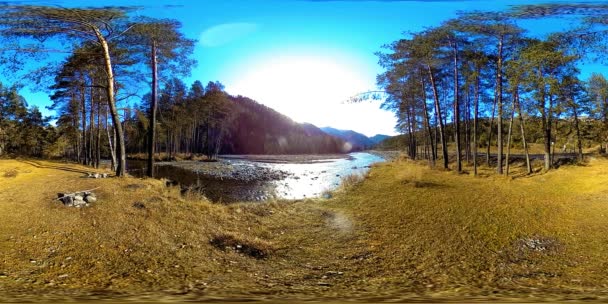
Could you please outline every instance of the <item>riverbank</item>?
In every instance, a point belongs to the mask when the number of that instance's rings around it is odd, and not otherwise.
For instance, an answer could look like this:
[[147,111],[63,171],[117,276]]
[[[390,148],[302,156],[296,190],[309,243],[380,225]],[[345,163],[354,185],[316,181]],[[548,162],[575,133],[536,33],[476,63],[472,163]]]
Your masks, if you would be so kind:
[[[264,299],[392,301],[467,301],[608,300],[605,289],[608,284],[605,263],[608,259],[608,236],[606,232],[608,160],[597,158],[582,166],[562,166],[559,170],[524,178],[509,179],[491,174],[493,168],[483,168],[482,178],[429,169],[424,165],[405,160],[374,165],[364,181],[355,180],[333,193],[330,199],[278,200],[255,204],[216,205],[202,200],[195,194],[180,195],[178,188],[165,186],[162,181],[130,178],[90,179],[81,177],[91,168],[55,163],[0,160],[0,216],[0,301],[115,299],[149,301],[260,300]],[[99,200],[89,208],[79,209],[65,207],[55,200],[56,192],[70,192],[94,188]]]

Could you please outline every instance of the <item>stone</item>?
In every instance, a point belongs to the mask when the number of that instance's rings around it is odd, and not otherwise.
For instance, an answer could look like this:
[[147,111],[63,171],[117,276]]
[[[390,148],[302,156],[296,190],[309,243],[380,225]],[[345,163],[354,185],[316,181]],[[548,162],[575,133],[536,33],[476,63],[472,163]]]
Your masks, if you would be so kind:
[[84,200],[87,203],[94,203],[98,200],[97,199],[96,197],[92,195],[89,195],[85,197]]
[[59,194],[63,196],[60,197],[60,199],[64,205],[68,206],[72,206],[73,205],[74,197],[72,196],[67,195],[63,194]]

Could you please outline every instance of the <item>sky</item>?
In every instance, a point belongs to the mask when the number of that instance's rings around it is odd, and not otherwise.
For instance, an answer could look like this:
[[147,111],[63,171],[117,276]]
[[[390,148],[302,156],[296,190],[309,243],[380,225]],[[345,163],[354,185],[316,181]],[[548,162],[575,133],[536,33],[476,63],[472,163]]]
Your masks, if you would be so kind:
[[[221,81],[229,94],[247,96],[280,112],[299,122],[312,123],[319,127],[329,126],[340,129],[352,130],[371,136],[378,134],[396,135],[394,114],[380,109],[380,101],[371,101],[354,104],[347,102],[350,97],[362,92],[376,89],[376,75],[383,72],[375,53],[383,50],[382,46],[404,37],[402,33],[420,31],[454,17],[460,10],[501,10],[515,4],[528,4],[534,1],[433,0],[429,1],[395,0],[376,1],[358,0],[254,0],[128,1],[106,0],[102,5],[140,5],[144,8],[135,14],[161,18],[168,18],[180,20],[186,37],[198,40],[193,56],[199,63],[184,80],[188,86],[194,81]],[[522,22],[532,35],[541,35],[565,25],[555,20]],[[50,104],[47,92],[32,92],[25,90],[23,94],[31,105],[38,105],[41,109]],[[35,1],[30,3],[70,6],[95,6],[98,2],[89,0],[65,1]],[[586,64],[583,74],[602,67]]]

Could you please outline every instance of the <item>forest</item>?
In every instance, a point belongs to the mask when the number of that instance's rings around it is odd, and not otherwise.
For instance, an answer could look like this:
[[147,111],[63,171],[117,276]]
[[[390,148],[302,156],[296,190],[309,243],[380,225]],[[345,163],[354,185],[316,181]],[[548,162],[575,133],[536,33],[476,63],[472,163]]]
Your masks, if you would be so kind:
[[[175,20],[131,17],[134,7],[84,8],[73,9],[42,6],[3,5],[0,27],[5,44],[2,54],[3,71],[17,72],[56,51],[54,43],[62,43],[70,52],[66,59],[56,64],[29,71],[26,80],[32,80],[51,93],[52,104],[49,108],[57,113],[55,117],[43,117],[37,107],[28,107],[27,101],[19,94],[19,85],[0,87],[0,156],[22,156],[69,159],[87,165],[98,167],[101,159],[110,159],[112,167],[119,176],[125,174],[125,161],[128,155],[145,154],[150,168],[161,151],[165,159],[175,159],[177,155],[202,155],[212,161],[220,153],[247,154],[345,153],[344,142],[323,132],[311,125],[298,124],[287,117],[246,97],[228,95],[220,82],[210,82],[205,86],[197,80],[189,88],[179,77],[188,75],[196,61],[191,58],[195,41],[187,38],[180,32],[181,24]],[[149,93],[140,96],[139,92],[147,89]]]
[[[19,93],[20,83],[0,86],[0,156],[24,156],[70,159],[96,168],[102,159],[109,159],[118,176],[125,175],[127,155],[146,155],[149,169],[157,157],[173,159],[178,155],[201,155],[212,160],[220,153],[247,154],[342,153],[350,151],[344,141],[328,135],[312,125],[300,124],[246,97],[228,95],[220,82],[194,82],[189,87],[179,78],[187,76],[197,61],[191,58],[196,41],[180,33],[181,24],[175,20],[133,16],[134,7],[72,8],[5,4],[1,7],[0,32],[4,46],[0,55],[4,76],[26,70],[27,79],[50,92],[56,117],[43,117],[38,108],[29,106]],[[494,154],[497,173],[507,173],[511,147],[521,149],[531,173],[529,145],[535,143],[543,144],[544,170],[553,168],[555,152],[573,151],[583,160],[583,149],[599,145],[604,152],[608,141],[608,81],[600,72],[582,80],[578,66],[587,62],[604,59],[602,49],[606,41],[605,20],[594,17],[607,8],[601,5],[516,6],[509,12],[461,12],[458,17],[390,43],[377,55],[384,72],[377,76],[378,91],[364,93],[351,98],[353,102],[381,99],[383,108],[394,112],[398,119],[397,129],[404,135],[384,142],[385,147],[404,148],[411,159],[428,159],[430,165],[448,168],[451,153],[455,155],[455,170],[461,171],[463,162],[472,162],[476,174],[481,153],[485,152],[487,166]],[[580,18],[579,27],[552,34],[542,39],[531,37],[517,22],[522,19],[561,15],[574,12]],[[58,44],[70,55],[52,65],[36,67],[35,63],[55,52]]]
[[[575,152],[579,161],[584,159],[583,149],[599,145],[599,152],[605,152],[608,127],[608,82],[602,74],[594,73],[587,79],[581,79],[579,67],[586,62],[601,60],[604,53],[602,49],[606,42],[605,19],[597,18],[607,8],[601,5],[571,4],[565,5],[532,5],[516,6],[509,12],[461,12],[457,18],[445,21],[439,26],[408,34],[403,38],[384,47],[388,51],[378,53],[380,63],[386,71],[376,78],[381,91],[370,92],[354,97],[355,101],[370,99],[385,99],[382,106],[395,112],[399,122],[398,127],[404,135],[384,142],[385,147],[404,147],[409,157],[427,159],[432,167],[438,161],[443,168],[449,168],[450,153],[455,153],[454,169],[461,172],[463,162],[472,163],[476,175],[480,153],[485,152],[486,164],[490,165],[491,147],[495,148],[495,163],[497,174],[508,174],[510,149],[515,146],[524,154],[528,173],[532,172],[529,147],[531,143],[543,144],[544,171],[554,167],[556,152]],[[542,39],[530,36],[516,22],[522,19],[559,16],[566,14],[582,17],[579,21],[580,26],[566,31],[553,33]]]

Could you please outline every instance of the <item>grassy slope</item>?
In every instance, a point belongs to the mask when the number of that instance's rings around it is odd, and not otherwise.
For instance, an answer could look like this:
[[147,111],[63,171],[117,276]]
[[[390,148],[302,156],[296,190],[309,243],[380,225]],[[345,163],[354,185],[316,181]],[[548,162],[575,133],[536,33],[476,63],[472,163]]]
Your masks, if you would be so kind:
[[[232,297],[358,298],[378,300],[399,298],[456,299],[484,297],[515,298],[605,298],[608,279],[605,270],[608,263],[608,207],[605,199],[608,195],[608,160],[597,159],[584,166],[565,167],[542,175],[512,179],[494,176],[487,170],[482,178],[429,169],[413,162],[399,161],[374,167],[364,182],[336,193],[332,199],[223,206],[210,204],[195,198],[180,198],[177,189],[163,187],[161,181],[129,179],[83,179],[81,173],[33,166],[27,163],[9,160],[0,161],[0,289],[6,298],[22,297],[24,293],[36,297],[149,295],[154,298],[196,299],[227,296]],[[53,200],[56,192],[96,188],[100,200],[92,207],[82,210],[63,207]],[[209,241],[225,235],[270,253],[269,259],[256,259],[230,250],[224,251],[211,245]],[[546,250],[535,252],[522,244],[528,238],[543,240],[549,244]],[[37,162],[43,166],[86,171],[84,167]],[[4,172],[15,169],[17,177],[3,177]],[[146,209],[133,208],[135,201],[145,203]]]

